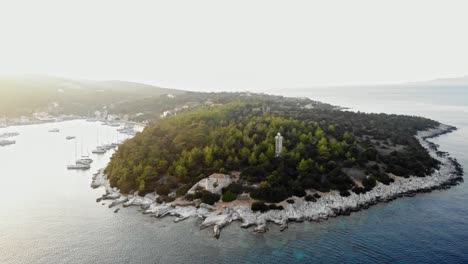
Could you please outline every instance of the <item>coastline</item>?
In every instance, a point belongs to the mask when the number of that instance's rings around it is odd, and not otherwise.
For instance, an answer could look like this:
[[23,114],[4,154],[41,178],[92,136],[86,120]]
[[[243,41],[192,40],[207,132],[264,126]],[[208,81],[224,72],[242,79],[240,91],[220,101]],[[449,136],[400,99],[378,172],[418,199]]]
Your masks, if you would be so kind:
[[[87,120],[88,118],[89,117],[79,116],[63,116],[65,117],[60,117],[56,119],[50,120],[36,120],[25,122],[18,122],[10,123],[7,125],[1,126],[0,124],[0,129],[7,129],[12,127],[23,126],[27,126],[41,124],[59,123],[62,122],[80,120]],[[121,121],[118,122],[122,122],[126,124],[131,124],[143,127],[145,127],[145,124],[140,122],[119,120]],[[106,122],[107,120],[96,119],[96,122]]]
[[7,128],[19,126],[25,126],[41,124],[53,123],[57,123],[59,122],[76,120],[85,119],[85,117],[75,116],[62,116],[54,119],[42,120],[37,120],[19,121],[11,122],[5,125],[1,126],[0,127],[1,128]]
[[[120,206],[139,206],[144,210],[144,214],[149,214],[154,217],[175,216],[174,222],[179,222],[190,217],[196,217],[202,219],[201,228],[212,227],[214,236],[218,238],[222,228],[234,221],[240,221],[243,228],[253,227],[254,232],[262,233],[268,231],[268,222],[280,225],[280,230],[288,228],[288,222],[319,221],[340,215],[348,215],[353,212],[368,208],[380,202],[387,202],[403,196],[412,196],[420,192],[429,192],[436,189],[447,189],[463,180],[463,171],[457,160],[449,156],[449,154],[438,150],[438,146],[427,140],[453,131],[457,128],[445,125],[441,125],[436,128],[418,132],[416,136],[420,143],[429,153],[433,157],[441,162],[439,169],[425,177],[417,177],[413,176],[406,178],[392,176],[396,181],[387,186],[379,182],[370,192],[358,195],[352,192],[349,197],[341,197],[337,191],[332,191],[328,193],[321,193],[321,197],[315,202],[307,202],[303,198],[293,197],[294,204],[287,204],[283,210],[271,210],[263,213],[251,211],[250,207],[240,206],[225,207],[222,211],[216,211],[212,206],[201,204],[198,208],[192,205],[184,206],[173,205],[169,203],[156,204],[157,195],[153,193],[141,197],[136,194],[132,195],[122,195],[117,188],[111,188],[107,179],[100,169],[94,176],[90,187],[97,188],[103,186],[106,192],[102,197],[98,198],[97,202],[104,200],[112,200],[108,207]],[[114,212],[116,212],[121,208],[117,208]]]

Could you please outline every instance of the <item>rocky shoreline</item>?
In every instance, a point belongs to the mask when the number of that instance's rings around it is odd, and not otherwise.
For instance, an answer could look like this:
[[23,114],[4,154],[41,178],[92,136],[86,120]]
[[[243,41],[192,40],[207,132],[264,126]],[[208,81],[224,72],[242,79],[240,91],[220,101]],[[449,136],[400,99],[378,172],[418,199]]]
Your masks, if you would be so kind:
[[440,168],[427,177],[417,177],[413,176],[408,178],[394,177],[395,181],[389,185],[379,183],[370,191],[364,194],[356,194],[352,191],[350,196],[344,198],[336,191],[321,194],[321,198],[314,202],[307,202],[303,198],[293,197],[294,203],[286,205],[283,210],[271,210],[263,213],[259,212],[254,212],[247,206],[237,206],[227,207],[220,211],[209,205],[201,204],[196,207],[192,205],[182,206],[165,203],[160,204],[156,202],[158,195],[154,193],[148,194],[143,197],[137,194],[129,195],[121,194],[118,189],[112,188],[102,170],[93,175],[92,188],[104,187],[106,192],[102,197],[98,198],[97,202],[104,200],[112,200],[108,207],[123,206],[140,206],[145,214],[149,214],[155,217],[173,216],[176,223],[191,217],[196,217],[202,219],[201,228],[213,227],[213,236],[218,238],[222,228],[234,221],[240,221],[243,228],[253,227],[254,232],[262,233],[268,231],[268,222],[279,225],[281,231],[288,227],[288,222],[319,221],[340,215],[346,215],[367,208],[380,202],[387,202],[403,196],[413,196],[417,193],[449,188],[463,181],[463,169],[456,159],[450,157],[448,153],[439,151],[438,146],[427,140],[454,131],[456,127],[441,125],[439,127],[419,132],[416,136],[422,146],[427,149],[430,155],[441,162]]

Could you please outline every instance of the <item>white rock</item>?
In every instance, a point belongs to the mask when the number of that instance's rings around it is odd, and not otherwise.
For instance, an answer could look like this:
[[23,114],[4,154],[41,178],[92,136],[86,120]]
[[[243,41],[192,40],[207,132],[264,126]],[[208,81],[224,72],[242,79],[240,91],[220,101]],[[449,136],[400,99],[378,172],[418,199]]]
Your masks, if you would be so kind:
[[127,201],[128,201],[128,198],[125,196],[121,196],[121,197],[113,201],[109,206],[109,208],[111,208],[118,205],[123,204]]

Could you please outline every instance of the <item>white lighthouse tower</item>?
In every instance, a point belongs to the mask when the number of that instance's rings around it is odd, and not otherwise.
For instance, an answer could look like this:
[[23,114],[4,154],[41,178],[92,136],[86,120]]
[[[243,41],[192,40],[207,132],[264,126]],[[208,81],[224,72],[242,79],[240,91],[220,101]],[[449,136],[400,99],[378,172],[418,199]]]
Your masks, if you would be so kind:
[[282,146],[283,142],[283,138],[279,132],[275,138],[275,157],[280,157],[282,150],[283,144]]

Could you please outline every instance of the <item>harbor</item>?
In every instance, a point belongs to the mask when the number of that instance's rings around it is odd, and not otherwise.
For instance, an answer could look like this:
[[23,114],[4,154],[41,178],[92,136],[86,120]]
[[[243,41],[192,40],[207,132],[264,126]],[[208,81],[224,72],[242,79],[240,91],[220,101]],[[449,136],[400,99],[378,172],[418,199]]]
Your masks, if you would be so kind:
[[[121,121],[114,121],[109,124],[106,120],[81,118],[70,120],[57,122],[31,123],[24,123],[13,125],[9,123],[0,128],[0,147],[12,148],[18,144],[20,148],[26,144],[33,144],[24,141],[23,133],[29,138],[32,136],[36,139],[35,143],[50,139],[57,141],[58,147],[62,149],[64,157],[67,157],[67,161],[64,167],[69,171],[84,171],[92,169],[94,161],[105,158],[113,153],[124,141],[143,129],[143,125],[137,123]],[[31,130],[35,130],[34,136],[27,132]],[[43,147],[49,150],[48,146]],[[21,133],[17,131],[26,131]],[[37,128],[41,128],[39,132]]]

